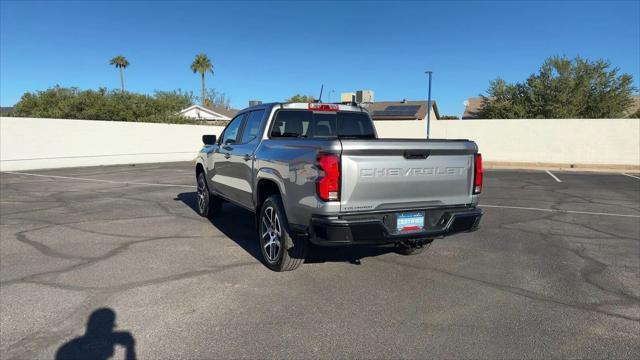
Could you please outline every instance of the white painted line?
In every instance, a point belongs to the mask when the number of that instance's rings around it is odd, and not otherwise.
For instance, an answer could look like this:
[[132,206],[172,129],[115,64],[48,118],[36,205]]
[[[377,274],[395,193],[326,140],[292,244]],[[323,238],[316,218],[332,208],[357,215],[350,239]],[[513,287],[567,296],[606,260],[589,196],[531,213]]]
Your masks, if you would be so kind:
[[623,175],[637,179],[639,179],[640,181],[640,177],[633,175],[632,175],[625,173],[620,173]]
[[548,170],[546,170],[544,171],[552,177],[552,178],[556,180],[556,181],[561,183],[562,181],[552,173]]
[[533,211],[552,212],[574,214],[578,214],[591,215],[604,216],[623,217],[640,218],[640,215],[621,214],[611,213],[590,212],[582,211],[565,210],[555,209],[534,208],[528,207],[509,206],[495,205],[479,204],[478,206],[482,208],[484,207],[489,208],[501,208],[505,209],[528,210]]
[[18,175],[22,175],[38,177],[54,178],[75,180],[96,182],[100,182],[118,184],[138,185],[149,186],[174,187],[179,187],[196,188],[196,186],[192,185],[169,184],[151,183],[134,182],[118,181],[107,180],[86,178],[49,175],[38,174],[19,172],[6,171],[2,173],[5,173]]

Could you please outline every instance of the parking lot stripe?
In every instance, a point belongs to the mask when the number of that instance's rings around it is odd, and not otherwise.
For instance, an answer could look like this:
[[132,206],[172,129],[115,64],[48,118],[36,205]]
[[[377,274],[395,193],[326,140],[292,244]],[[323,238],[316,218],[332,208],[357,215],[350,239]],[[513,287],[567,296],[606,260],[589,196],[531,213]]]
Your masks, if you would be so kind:
[[625,173],[620,173],[623,175],[637,179],[639,179],[640,181],[640,177],[633,175],[632,175]]
[[478,207],[511,209],[522,210],[536,211],[551,212],[563,213],[574,214],[595,215],[600,216],[628,217],[635,218],[640,218],[640,215],[622,214],[611,213],[591,212],[570,210],[552,209],[536,208],[526,207],[510,206],[496,205],[480,204]]
[[5,171],[4,173],[19,175],[24,175],[28,176],[41,177],[53,178],[64,179],[85,181],[100,182],[118,184],[142,185],[147,186],[177,187],[181,187],[196,188],[196,186],[192,185],[168,184],[152,183],[134,182],[118,181],[86,178],[49,175],[38,174],[19,172]]
[[562,182],[561,180],[548,170],[545,170],[547,174],[548,174],[554,179],[558,182]]

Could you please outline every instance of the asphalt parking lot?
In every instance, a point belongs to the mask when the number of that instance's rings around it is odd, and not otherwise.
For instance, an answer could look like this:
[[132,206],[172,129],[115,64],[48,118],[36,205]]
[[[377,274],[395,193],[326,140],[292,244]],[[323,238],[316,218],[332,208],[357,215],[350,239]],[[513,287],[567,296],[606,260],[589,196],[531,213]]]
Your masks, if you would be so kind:
[[190,162],[50,170],[0,174],[0,359],[50,358],[77,345],[72,339],[83,335],[115,349],[115,358],[123,358],[127,347],[143,359],[199,358],[517,358],[640,358],[640,178],[614,173],[552,172],[559,181],[543,171],[487,170],[482,201],[485,211],[481,230],[436,241],[427,253],[409,257],[395,253],[391,247],[313,248],[308,262],[295,272],[273,273],[261,264],[250,213],[227,204],[222,217],[209,221],[196,215],[194,177]]

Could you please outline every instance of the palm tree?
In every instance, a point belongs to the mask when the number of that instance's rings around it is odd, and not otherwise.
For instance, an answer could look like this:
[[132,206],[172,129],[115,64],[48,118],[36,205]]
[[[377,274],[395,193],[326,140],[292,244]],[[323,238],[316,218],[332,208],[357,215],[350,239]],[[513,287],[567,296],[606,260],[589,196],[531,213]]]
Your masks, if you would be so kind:
[[205,98],[206,94],[205,85],[205,76],[206,72],[211,72],[212,76],[214,74],[213,70],[213,66],[210,60],[205,53],[201,53],[196,56],[193,62],[190,67],[194,74],[199,72],[201,76],[202,88],[202,96],[201,101],[203,106],[205,106]]
[[120,70],[121,90],[124,94],[124,78],[123,69],[124,69],[129,66],[129,63],[127,59],[123,56],[119,55],[114,57],[110,60],[110,65],[113,65]]

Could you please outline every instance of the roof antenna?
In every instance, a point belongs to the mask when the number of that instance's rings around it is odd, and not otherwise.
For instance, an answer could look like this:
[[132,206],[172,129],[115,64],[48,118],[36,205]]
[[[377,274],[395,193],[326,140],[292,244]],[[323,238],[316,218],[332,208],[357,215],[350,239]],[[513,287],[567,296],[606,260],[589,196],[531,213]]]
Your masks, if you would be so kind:
[[319,94],[319,99],[315,101],[317,102],[321,102],[322,95],[323,91],[323,83],[321,86],[320,96]]

